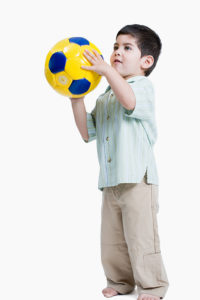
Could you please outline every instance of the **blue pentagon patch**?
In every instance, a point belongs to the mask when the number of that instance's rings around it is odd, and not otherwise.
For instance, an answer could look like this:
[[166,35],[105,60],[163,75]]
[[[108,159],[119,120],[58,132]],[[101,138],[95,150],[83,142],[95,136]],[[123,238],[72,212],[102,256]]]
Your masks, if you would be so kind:
[[49,61],[49,68],[52,73],[55,74],[59,72],[64,71],[65,67],[66,61],[67,60],[65,54],[64,56],[63,52],[57,52],[55,53],[51,56],[51,57]]
[[70,43],[75,43],[81,46],[85,45],[89,45],[90,44],[88,40],[84,38],[80,37],[73,37],[69,38],[69,40]]
[[77,95],[87,92],[89,89],[91,84],[87,79],[83,78],[84,79],[74,80],[73,80],[69,88],[69,90],[72,94]]

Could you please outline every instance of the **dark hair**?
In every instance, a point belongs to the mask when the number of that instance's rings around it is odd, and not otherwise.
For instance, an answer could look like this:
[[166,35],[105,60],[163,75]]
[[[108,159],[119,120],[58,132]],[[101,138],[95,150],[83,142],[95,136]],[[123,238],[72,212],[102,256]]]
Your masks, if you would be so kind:
[[146,55],[152,55],[154,59],[154,62],[152,66],[145,72],[145,76],[149,76],[149,75],[155,67],[159,56],[161,52],[162,45],[161,41],[159,37],[153,30],[146,26],[137,24],[132,24],[134,25],[127,25],[121,29],[119,31],[116,36],[116,40],[118,36],[118,35],[125,34],[129,34],[133,36],[136,40],[137,45],[141,52],[141,57],[145,56]]

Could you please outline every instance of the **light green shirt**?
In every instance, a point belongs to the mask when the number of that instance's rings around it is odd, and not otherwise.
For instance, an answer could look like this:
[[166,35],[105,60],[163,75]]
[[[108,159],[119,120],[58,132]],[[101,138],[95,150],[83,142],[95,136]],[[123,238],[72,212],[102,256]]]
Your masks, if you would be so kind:
[[128,110],[123,107],[117,99],[110,86],[108,86],[105,92],[98,97],[94,108],[91,113],[87,113],[87,125],[89,137],[88,142],[96,139],[98,157],[100,168],[98,187],[102,192],[104,187],[115,186],[121,183],[141,183],[147,169],[147,182],[153,184],[159,185],[157,171],[153,148],[157,138],[157,134],[155,118],[155,109],[154,90],[151,82],[146,76],[135,76],[127,80],[134,92],[136,99],[136,107],[132,110]]

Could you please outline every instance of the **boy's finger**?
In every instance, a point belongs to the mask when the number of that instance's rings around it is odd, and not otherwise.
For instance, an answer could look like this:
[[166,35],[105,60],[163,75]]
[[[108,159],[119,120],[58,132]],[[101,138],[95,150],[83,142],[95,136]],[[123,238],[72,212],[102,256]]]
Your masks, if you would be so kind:
[[81,66],[82,69],[89,70],[93,70],[93,68],[89,66]]
[[88,50],[86,48],[83,53],[85,54],[83,55],[90,57],[94,57],[94,54]]
[[97,52],[94,48],[93,51],[95,55],[98,59],[103,60],[102,56],[98,53],[98,50]]
[[99,54],[94,48],[93,51],[95,54],[95,55],[99,56]]

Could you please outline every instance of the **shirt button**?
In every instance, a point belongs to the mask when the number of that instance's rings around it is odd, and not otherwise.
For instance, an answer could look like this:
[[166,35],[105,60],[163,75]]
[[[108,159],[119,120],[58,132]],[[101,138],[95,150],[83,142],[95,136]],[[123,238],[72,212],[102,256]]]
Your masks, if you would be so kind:
[[107,142],[109,139],[109,137],[106,137]]
[[108,160],[109,164],[111,162],[111,158],[109,158]]

